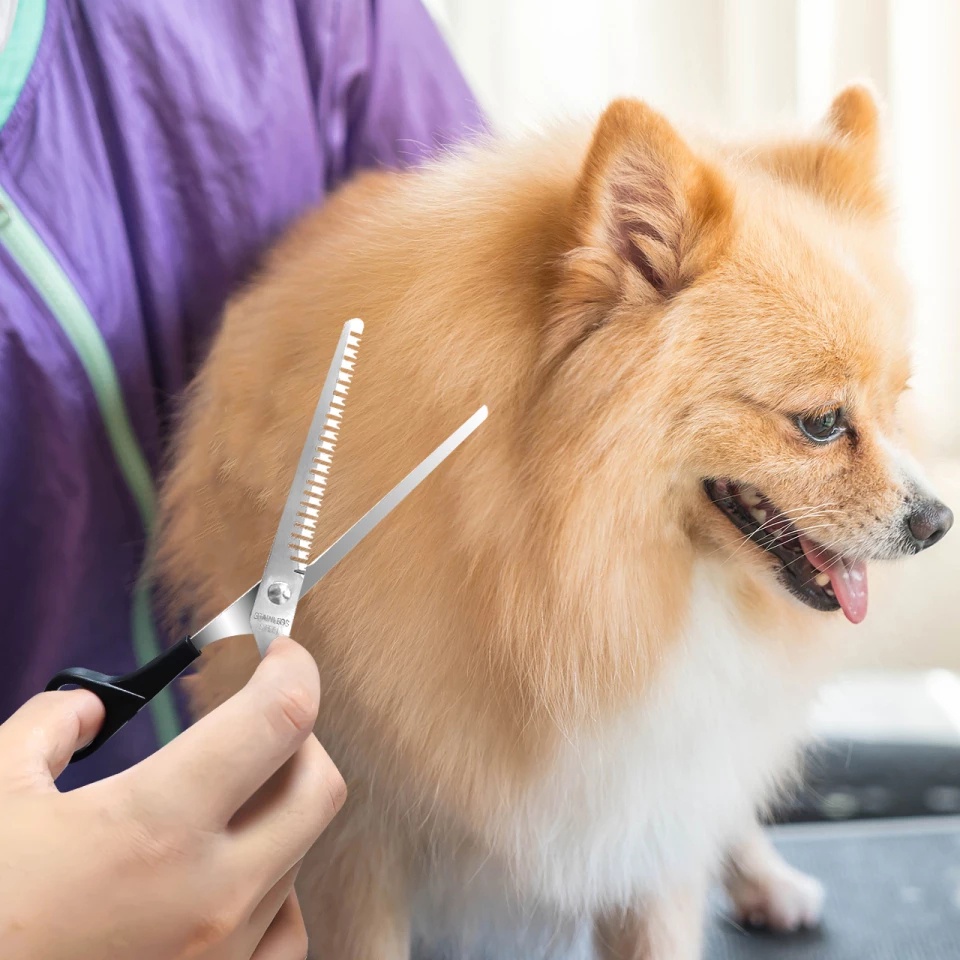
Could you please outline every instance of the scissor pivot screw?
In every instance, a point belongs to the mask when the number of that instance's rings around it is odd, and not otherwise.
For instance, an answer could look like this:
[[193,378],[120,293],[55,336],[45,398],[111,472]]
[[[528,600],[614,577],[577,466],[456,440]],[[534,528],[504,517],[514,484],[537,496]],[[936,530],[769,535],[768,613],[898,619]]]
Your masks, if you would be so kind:
[[290,587],[284,582],[278,581],[271,584],[267,591],[267,595],[270,601],[278,605],[288,601],[292,595]]

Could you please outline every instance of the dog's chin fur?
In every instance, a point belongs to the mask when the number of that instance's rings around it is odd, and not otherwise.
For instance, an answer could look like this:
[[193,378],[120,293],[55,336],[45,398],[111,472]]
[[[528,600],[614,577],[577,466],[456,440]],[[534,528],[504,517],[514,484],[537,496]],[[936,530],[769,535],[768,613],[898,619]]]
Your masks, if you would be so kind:
[[[779,585],[769,557],[739,535],[702,492],[706,476],[750,480],[789,510],[829,502],[818,537],[867,553],[873,528],[894,515],[908,485],[889,458],[894,409],[906,375],[905,309],[875,167],[876,110],[868,92],[854,87],[838,96],[822,129],[804,139],[733,145],[688,141],[641,102],[615,102],[593,130],[576,128],[514,143],[483,143],[417,172],[363,176],[291,232],[233,304],[188,400],[165,489],[158,568],[169,597],[200,597],[199,623],[259,578],[323,375],[343,321],[357,315],[367,324],[317,541],[328,543],[483,402],[491,418],[448,462],[302,601],[294,633],[317,657],[325,692],[317,732],[349,782],[350,800],[302,869],[299,896],[311,936],[329,960],[401,960],[411,939],[458,946],[495,933],[519,955],[518,930],[553,950],[578,928],[698,890],[791,768],[808,697],[831,660],[821,629],[836,616],[805,608]],[[256,661],[246,638],[214,645],[189,684],[193,705],[202,714],[239,688]],[[817,450],[798,436],[791,415],[835,401],[856,412],[857,437]],[[666,945],[639,922],[634,947],[596,940],[603,955],[679,960],[698,948]]]

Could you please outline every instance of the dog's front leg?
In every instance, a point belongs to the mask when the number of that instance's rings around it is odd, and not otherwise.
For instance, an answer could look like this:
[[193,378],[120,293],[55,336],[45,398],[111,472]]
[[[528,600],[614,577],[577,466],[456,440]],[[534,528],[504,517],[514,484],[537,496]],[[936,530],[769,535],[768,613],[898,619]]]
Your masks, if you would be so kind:
[[819,881],[790,866],[781,856],[759,824],[755,823],[738,843],[733,846],[728,854],[725,875],[725,887],[733,905],[735,918],[740,922],[781,931],[792,931],[805,927],[815,926],[820,920],[824,896],[823,888]]
[[406,863],[397,847],[374,832],[367,832],[358,824],[348,822],[360,812],[351,809],[347,808],[335,820],[306,857],[297,882],[297,891],[308,935],[311,958],[326,960],[410,960],[410,916]]
[[604,914],[595,921],[595,950],[598,960],[700,960],[702,950],[705,886],[700,885],[645,901],[632,907]]

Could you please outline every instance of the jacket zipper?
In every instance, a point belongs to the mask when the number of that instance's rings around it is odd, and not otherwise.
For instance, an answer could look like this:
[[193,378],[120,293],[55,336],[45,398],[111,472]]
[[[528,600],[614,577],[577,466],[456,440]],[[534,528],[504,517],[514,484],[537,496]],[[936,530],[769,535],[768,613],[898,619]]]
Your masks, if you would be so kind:
[[[0,186],[0,242],[44,301],[72,346],[90,382],[118,468],[136,504],[147,538],[151,533],[155,514],[156,496],[151,474],[128,415],[116,369],[106,343],[85,303],[57,260],[5,190]],[[152,618],[149,584],[141,576],[137,582],[133,595],[131,628],[134,654],[139,666],[161,653]],[[163,690],[150,704],[156,736],[161,744],[168,742],[181,730],[172,692]]]

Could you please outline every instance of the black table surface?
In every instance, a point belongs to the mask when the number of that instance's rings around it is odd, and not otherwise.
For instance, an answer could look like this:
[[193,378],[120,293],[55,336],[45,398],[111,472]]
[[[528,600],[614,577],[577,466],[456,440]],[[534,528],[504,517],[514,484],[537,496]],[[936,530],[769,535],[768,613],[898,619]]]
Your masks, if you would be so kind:
[[828,892],[822,929],[797,935],[779,936],[742,930],[725,918],[718,902],[708,925],[706,960],[944,960],[960,958],[960,816],[791,825],[772,828],[776,844],[793,865],[820,878]]

